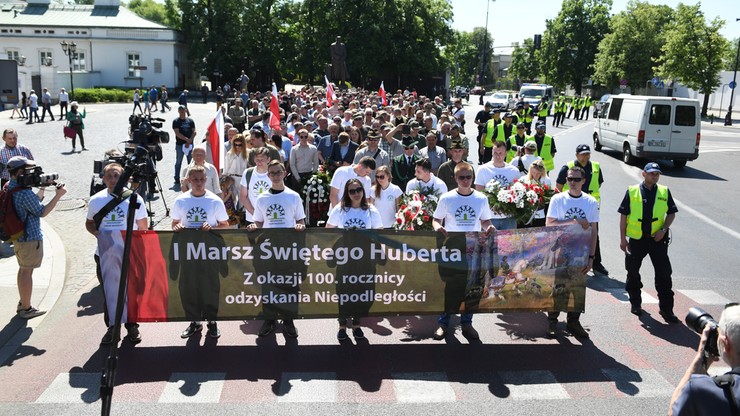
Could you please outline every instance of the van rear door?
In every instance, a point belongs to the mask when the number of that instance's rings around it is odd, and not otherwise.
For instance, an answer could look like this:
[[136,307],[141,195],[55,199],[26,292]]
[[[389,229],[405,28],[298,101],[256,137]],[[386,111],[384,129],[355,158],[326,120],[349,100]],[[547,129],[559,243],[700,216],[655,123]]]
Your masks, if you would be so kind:
[[674,102],[666,100],[648,100],[647,117],[647,123],[645,123],[645,131],[643,145],[643,151],[650,154],[670,152],[672,128],[672,118],[674,111]]
[[673,123],[671,127],[670,154],[683,154],[692,155],[696,153],[697,135],[699,132],[699,118],[698,103],[679,101],[674,101],[674,110]]

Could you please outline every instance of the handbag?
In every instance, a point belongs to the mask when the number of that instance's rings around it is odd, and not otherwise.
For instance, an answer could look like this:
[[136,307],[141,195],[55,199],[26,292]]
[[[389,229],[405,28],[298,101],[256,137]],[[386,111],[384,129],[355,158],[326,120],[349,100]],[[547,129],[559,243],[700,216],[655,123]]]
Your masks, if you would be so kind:
[[63,129],[63,133],[65,138],[69,138],[71,139],[76,137],[77,133],[75,129],[68,126],[64,126]]

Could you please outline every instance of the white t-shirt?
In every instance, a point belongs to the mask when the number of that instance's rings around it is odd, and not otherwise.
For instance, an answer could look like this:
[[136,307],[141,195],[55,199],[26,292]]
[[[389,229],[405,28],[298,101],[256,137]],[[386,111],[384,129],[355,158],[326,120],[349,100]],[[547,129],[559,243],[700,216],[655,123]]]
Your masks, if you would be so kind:
[[595,198],[588,194],[582,193],[580,197],[576,198],[572,197],[568,191],[555,194],[550,201],[550,205],[547,216],[561,221],[573,219],[585,219],[590,223],[599,221],[599,205]]
[[176,198],[173,205],[171,213],[171,219],[180,221],[185,228],[200,228],[202,224],[208,222],[213,228],[217,225],[219,221],[227,221],[229,217],[227,213],[223,202],[220,197],[206,189],[205,195],[199,197],[193,196],[189,190]]
[[[219,181],[219,174],[214,165],[204,161],[204,165],[206,172],[206,181],[205,188],[210,191],[216,194],[220,194],[221,192]],[[182,167],[181,170],[180,178],[187,178],[189,170],[196,164],[192,161],[191,163]]]
[[253,221],[263,223],[263,228],[295,228],[297,221],[305,219],[305,214],[302,201],[299,195],[291,189],[286,188],[281,193],[274,194],[269,191],[261,194],[256,200],[254,207]]
[[[528,171],[532,162],[539,160],[542,160],[542,158],[534,154],[530,155],[525,153],[524,155],[515,157],[511,160],[510,164],[519,170],[519,160],[521,159],[524,169]],[[526,173],[522,172],[522,176],[526,176]]]
[[466,196],[462,195],[456,189],[443,194],[440,198],[436,209],[433,215],[436,220],[444,220],[443,224],[446,230],[451,232],[456,231],[460,232],[477,231],[481,231],[481,221],[490,220],[492,216],[487,197],[481,192],[474,190],[471,194]]
[[[252,170],[252,174],[250,178],[249,184],[247,184],[247,173],[249,169],[246,169],[242,175],[240,186],[248,189],[247,195],[253,208],[259,195],[268,191],[271,187],[271,182],[268,177],[267,172],[263,173],[259,173],[256,169]],[[251,214],[245,208],[245,217],[247,221],[253,221]]]
[[[99,231],[115,231],[126,230],[127,222],[127,217],[130,199],[126,198],[109,212],[102,220],[100,224]],[[109,193],[107,189],[103,189],[90,198],[88,205],[87,220],[93,220],[95,215],[107,205],[113,198]],[[142,198],[138,198],[139,205],[135,212],[134,217],[135,221],[133,225],[134,230],[138,229],[136,221],[148,217],[144,202]],[[96,246],[96,254],[98,254],[98,250]]]
[[439,196],[449,191],[444,181],[431,174],[429,182],[423,182],[415,178],[414,178],[407,183],[406,190],[406,194],[414,190],[418,190],[419,188],[426,189],[433,187],[436,195]]
[[339,204],[330,211],[327,223],[338,228],[349,229],[380,229],[384,227],[378,210],[371,204],[367,210],[359,208],[342,209]]
[[392,228],[396,221],[395,216],[397,212],[396,199],[400,197],[403,193],[401,189],[396,184],[390,184],[386,189],[382,189],[379,197],[375,198],[374,204],[380,214],[383,225],[383,228]]
[[[521,174],[518,169],[511,165],[507,164],[503,167],[499,168],[495,167],[492,163],[488,163],[480,168],[475,178],[475,185],[480,185],[484,187],[492,180],[496,180],[503,186],[508,186],[521,177]],[[499,219],[508,218],[507,216],[493,212],[491,217],[494,219]]]
[[330,187],[338,189],[338,201],[342,201],[345,184],[351,179],[356,178],[360,180],[364,188],[366,198],[370,198],[372,196],[371,191],[371,179],[366,176],[362,177],[357,175],[354,170],[356,164],[351,166],[346,166],[337,168],[331,180]]

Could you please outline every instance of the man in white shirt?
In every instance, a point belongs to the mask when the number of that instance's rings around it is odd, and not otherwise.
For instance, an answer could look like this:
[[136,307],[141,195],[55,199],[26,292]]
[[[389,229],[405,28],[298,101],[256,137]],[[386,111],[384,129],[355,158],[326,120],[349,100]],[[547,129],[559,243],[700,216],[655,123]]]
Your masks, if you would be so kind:
[[[555,194],[551,200],[546,220],[546,226],[552,226],[574,224],[580,224],[585,231],[590,229],[591,239],[588,264],[582,271],[583,275],[591,270],[593,266],[599,218],[599,205],[595,198],[582,191],[581,183],[585,180],[586,175],[584,170],[579,166],[574,166],[568,169],[566,179],[569,185],[569,190]],[[559,264],[556,273],[554,286],[562,285],[563,291],[554,297],[555,309],[560,310],[567,308],[572,290],[566,282],[570,280],[568,264]],[[580,323],[580,312],[567,312],[567,329],[578,338],[589,338],[589,334],[584,329]],[[559,311],[548,312],[548,323],[547,336],[553,339],[556,335],[557,323]],[[585,298],[585,293],[573,293],[574,299]],[[576,309],[582,309],[585,305],[574,304]],[[560,277],[561,272],[566,275]],[[577,290],[584,291],[582,287]]]
[[[213,262],[196,260],[180,264],[180,273],[169,278],[179,279],[179,289],[182,306],[186,317],[193,320],[187,328],[181,334],[181,338],[188,338],[197,332],[202,331],[202,324],[197,320],[202,319],[208,320],[208,336],[215,339],[220,337],[220,332],[215,321],[217,317],[220,300],[220,289],[219,270],[213,267]],[[224,229],[229,227],[228,216],[222,199],[206,189],[206,169],[201,165],[195,165],[188,171],[187,178],[189,190],[176,198],[171,211],[172,225],[172,231],[179,232],[185,229],[199,229],[206,232],[215,229]]]
[[207,190],[215,194],[221,194],[221,191],[219,183],[219,174],[214,165],[207,162],[206,161],[207,150],[205,145],[196,145],[192,151],[192,159],[191,163],[183,167],[180,174],[181,182],[181,191],[185,192],[189,190],[188,171],[194,166],[199,165],[205,167],[207,178],[205,185]]
[[[502,186],[508,186],[521,177],[519,170],[513,166],[505,163],[506,153],[506,143],[501,141],[494,141],[493,156],[492,161],[482,166],[479,170],[475,180],[475,188],[480,191],[483,190],[490,181],[495,180]],[[515,218],[493,212],[492,223],[497,230],[516,229],[516,222]]]
[[[126,230],[130,198],[126,198],[117,205],[108,210],[97,224],[94,217],[105,208],[109,202],[113,200],[113,191],[123,171],[122,165],[116,163],[112,163],[105,166],[103,170],[103,182],[107,187],[91,197],[88,204],[88,211],[85,226],[87,231],[97,238],[101,231],[115,231]],[[106,273],[106,279],[103,279],[103,274],[101,269],[99,253],[96,246],[94,258],[96,265],[96,274],[103,292],[104,319],[107,331],[99,344],[106,345],[112,343],[120,277],[120,268]],[[139,198],[134,217],[134,230],[145,230],[147,226],[147,212],[143,201]],[[138,328],[138,324],[134,322],[126,322],[125,312],[122,320],[128,333],[126,339],[132,343],[137,344],[142,341]]]
[[[454,169],[455,178],[458,187],[454,190],[444,193],[440,198],[436,209],[433,215],[433,226],[435,230],[450,238],[466,238],[464,234],[456,235],[452,237],[448,236],[448,232],[484,232],[487,237],[496,229],[491,225],[491,213],[486,195],[471,188],[474,176],[472,166],[465,162],[460,162]],[[468,279],[468,269],[462,270],[451,269],[445,273],[445,311],[438,319],[438,327],[434,334],[434,339],[439,340],[443,339],[446,335],[449,324],[450,314],[457,312],[467,293],[480,277],[475,275],[473,279]],[[472,325],[472,313],[466,311],[461,317],[462,334],[469,340],[479,340],[479,335]]]
[[524,143],[522,151],[523,153],[515,157],[511,160],[510,164],[519,170],[523,176],[527,175],[531,163],[538,160],[542,160],[542,158],[536,155],[537,149],[537,143],[531,140],[529,140]]
[[298,186],[302,180],[311,176],[317,171],[320,165],[319,162],[318,151],[315,145],[309,143],[309,137],[310,133],[304,127],[298,131],[297,135],[299,139],[298,145],[294,147],[290,153],[289,160],[289,165],[295,181],[294,185]]
[[404,192],[408,193],[415,190],[431,190],[431,192],[438,197],[448,191],[446,184],[440,179],[435,176],[431,171],[431,162],[427,159],[420,159],[415,162],[415,178],[409,181]]
[[265,147],[253,149],[255,166],[251,168],[246,169],[242,176],[240,186],[239,201],[245,209],[245,218],[247,222],[253,222],[252,216],[254,212],[254,205],[259,195],[270,190],[270,182],[267,173],[267,166],[271,159],[269,150]]
[[344,189],[346,182],[353,178],[359,179],[365,190],[365,194],[369,203],[373,201],[371,190],[371,181],[370,176],[374,171],[376,167],[376,162],[371,156],[365,156],[355,165],[341,167],[336,170],[332,178],[330,185],[330,209],[337,205],[343,196]]
[[59,95],[59,99],[60,113],[59,117],[60,121],[62,121],[66,120],[67,112],[67,108],[69,100],[69,96],[65,89],[66,88],[61,88]]
[[[305,231],[305,214],[302,201],[299,195],[284,185],[286,171],[282,163],[278,161],[270,161],[268,168],[268,175],[271,182],[271,187],[269,191],[260,195],[257,199],[254,209],[253,222],[246,229],[251,232],[261,228],[292,228],[298,231]],[[297,339],[298,335],[292,318],[297,314],[298,305],[294,303],[282,305],[274,305],[263,303],[263,314],[267,317],[258,333],[261,338],[275,331],[277,315],[282,317],[284,335]],[[276,272],[282,268],[293,271],[296,267],[304,268],[301,261],[293,262],[282,260],[275,264],[259,264],[255,261],[255,268],[264,268],[272,272]],[[271,292],[290,294],[299,292],[299,287],[294,285],[262,284],[263,295],[269,296]],[[263,274],[259,270],[255,270],[259,274]]]

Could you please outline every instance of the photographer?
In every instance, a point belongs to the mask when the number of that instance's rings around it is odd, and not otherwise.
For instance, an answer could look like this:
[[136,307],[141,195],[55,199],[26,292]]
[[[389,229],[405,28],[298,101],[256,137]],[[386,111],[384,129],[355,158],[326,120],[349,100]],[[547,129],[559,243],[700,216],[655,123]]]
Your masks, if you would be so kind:
[[[676,416],[681,415],[740,415],[738,408],[740,393],[740,305],[735,304],[725,308],[717,326],[706,324],[696,354],[674,392],[671,400],[669,414]],[[706,374],[710,364],[718,358],[713,356],[706,357],[707,341],[712,330],[717,330],[717,346],[720,358],[728,365],[732,367],[732,371],[716,379]]]
[[[85,226],[88,232],[97,238],[101,231],[117,231],[126,230],[129,205],[130,200],[126,198],[116,205],[108,206],[114,198],[113,192],[124,170],[119,163],[109,163],[103,170],[103,179],[106,189],[102,190],[91,197],[88,206],[89,206]],[[94,257],[96,265],[96,273],[103,292],[104,321],[108,329],[101,341],[101,345],[107,345],[112,342],[114,325],[110,318],[115,316],[119,283],[118,279],[110,279],[110,281],[104,281],[100,263],[99,253],[97,247]],[[147,214],[144,204],[140,202],[135,214],[134,230],[147,230]],[[128,333],[126,339],[135,344],[142,342],[137,323],[126,322],[125,326]],[[105,213],[99,222],[95,221],[95,215],[101,212]],[[106,275],[120,277],[120,273],[114,272]]]
[[30,186],[22,185],[24,176],[28,170],[36,167],[36,163],[22,156],[13,156],[6,165],[10,175],[10,180],[7,185],[7,190],[10,191],[18,187],[24,188],[12,194],[14,208],[19,220],[26,225],[23,234],[14,244],[14,250],[19,266],[17,278],[20,299],[17,309],[18,318],[27,319],[42,315],[47,312],[39,310],[31,305],[31,301],[33,286],[33,270],[41,266],[43,255],[43,237],[40,224],[40,218],[49,214],[54,208],[59,200],[67,191],[63,184],[56,184],[56,193],[50,202],[46,205],[41,204],[40,200],[43,199],[43,188],[39,191],[38,195],[34,194]]

